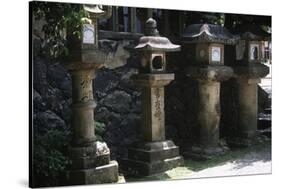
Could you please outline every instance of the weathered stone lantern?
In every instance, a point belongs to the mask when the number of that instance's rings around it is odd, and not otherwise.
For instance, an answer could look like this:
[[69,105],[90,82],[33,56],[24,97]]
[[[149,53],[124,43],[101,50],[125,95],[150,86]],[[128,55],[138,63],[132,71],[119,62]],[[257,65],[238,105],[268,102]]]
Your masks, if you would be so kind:
[[158,173],[164,172],[169,169],[182,165],[183,161],[182,157],[179,154],[179,148],[170,140],[165,140],[165,122],[164,99],[164,86],[168,85],[174,78],[174,74],[166,73],[166,61],[165,52],[179,51],[181,46],[172,44],[167,38],[159,36],[155,19],[149,18],[146,23],[145,36],[141,37],[139,43],[139,44],[134,48],[140,52],[142,56],[140,73],[132,77],[136,85],[142,88],[142,94],[141,98],[142,106],[142,140],[128,149],[128,159],[124,159],[121,164],[122,168],[127,174],[139,176],[146,176]]
[[[109,13],[105,14],[97,5],[84,5],[84,9],[89,13],[91,19],[86,18],[81,21],[79,29],[70,27],[67,28],[67,43],[69,51],[69,55],[65,63],[65,66],[71,74],[72,80],[72,116],[71,125],[74,137],[69,151],[70,159],[71,157],[70,169],[67,174],[67,179],[69,180],[69,184],[91,184],[117,182],[118,180],[118,165],[116,161],[110,161],[110,151],[105,143],[97,141],[95,136],[94,113],[94,108],[97,106],[93,96],[92,80],[94,79],[96,70],[102,67],[106,55],[98,49],[97,22],[97,18],[110,15]],[[75,33],[79,33],[81,31],[81,35],[75,35]]]
[[[184,44],[190,47],[189,49],[194,52],[195,58],[191,65],[187,68],[185,72],[187,76],[196,79],[198,82],[199,95],[198,116],[198,128],[199,134],[198,139],[192,147],[184,152],[184,156],[200,159],[208,159],[213,157],[213,156],[222,154],[227,150],[227,146],[220,143],[220,137],[219,130],[221,113],[220,106],[220,82],[224,81],[233,76],[233,72],[231,68],[224,65],[224,44],[233,45],[235,42],[232,35],[223,27],[218,25],[204,24],[194,24],[189,26],[184,30],[182,39]],[[191,54],[193,52],[187,52]]]
[[238,86],[238,102],[239,100],[238,108],[238,126],[236,136],[235,138],[232,138],[228,141],[230,145],[244,147],[250,146],[255,140],[256,136],[258,116],[258,83],[260,82],[260,78],[265,77],[269,72],[269,68],[261,63],[262,57],[261,49],[262,41],[265,41],[269,39],[269,34],[268,34],[255,27],[248,26],[248,30],[241,35],[239,42],[236,46],[236,64],[232,66],[235,74],[236,74]]

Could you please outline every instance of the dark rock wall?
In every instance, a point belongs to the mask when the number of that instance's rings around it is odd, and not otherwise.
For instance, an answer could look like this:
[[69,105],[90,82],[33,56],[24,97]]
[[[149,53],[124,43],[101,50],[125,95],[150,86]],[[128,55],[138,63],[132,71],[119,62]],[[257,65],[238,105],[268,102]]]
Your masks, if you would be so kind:
[[71,103],[71,79],[69,75],[63,67],[58,63],[54,63],[52,64],[40,58],[35,58],[33,66],[33,122],[33,128],[38,129],[46,130],[54,128],[62,128],[64,129],[69,128],[71,113],[70,107]]
[[175,80],[171,84],[166,87],[165,92],[165,99],[166,121],[166,132],[167,138],[173,139],[175,143],[181,147],[182,149],[190,145],[197,139],[198,133],[196,129],[197,123],[197,113],[198,109],[197,105],[198,99],[198,90],[197,81],[196,81],[185,76],[184,70],[190,63],[186,61],[185,57],[185,53],[179,52],[171,54],[167,56],[168,65],[167,67],[169,72],[175,72]]
[[106,130],[103,137],[104,141],[106,141],[111,151],[112,158],[119,158],[127,154],[127,146],[131,144],[139,139],[140,131],[139,133],[141,119],[140,108],[140,91],[134,85],[130,79],[130,76],[137,73],[137,69],[131,67],[129,62],[128,65],[112,70],[107,69],[105,68],[98,71],[97,76],[95,80],[95,93],[98,105],[95,110],[95,120],[106,124]]

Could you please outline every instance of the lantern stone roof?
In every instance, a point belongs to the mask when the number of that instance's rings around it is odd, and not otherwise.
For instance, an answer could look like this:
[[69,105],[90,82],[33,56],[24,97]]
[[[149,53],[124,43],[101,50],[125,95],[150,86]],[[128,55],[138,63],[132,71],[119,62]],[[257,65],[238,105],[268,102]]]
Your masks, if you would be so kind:
[[183,41],[189,43],[214,43],[231,44],[235,44],[237,39],[234,35],[233,35],[225,28],[219,25],[207,24],[192,24],[185,28],[182,37]]
[[110,6],[106,6],[106,11],[103,10],[104,7],[101,5],[96,5],[84,4],[83,7],[84,10],[88,13],[90,18],[92,19],[99,18],[109,18],[111,16],[112,12],[112,7]]
[[136,50],[145,51],[161,51],[165,52],[174,51],[179,51],[180,49],[180,45],[176,45],[172,43],[171,43],[169,39],[165,37],[161,37],[157,29],[157,24],[155,20],[151,18],[150,18],[146,21],[145,30],[145,35],[140,38],[139,43],[135,48]]
[[235,67],[234,65],[233,68],[234,74],[239,75],[243,75],[248,77],[246,78],[255,79],[265,77],[268,73],[269,75],[269,67],[263,64],[257,63],[248,63],[246,64],[239,62],[238,63]]

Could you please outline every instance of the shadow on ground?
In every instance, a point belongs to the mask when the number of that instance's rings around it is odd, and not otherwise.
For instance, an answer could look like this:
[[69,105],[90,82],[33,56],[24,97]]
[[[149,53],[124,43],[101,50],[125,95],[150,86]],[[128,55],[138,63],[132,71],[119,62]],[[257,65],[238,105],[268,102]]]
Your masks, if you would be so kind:
[[138,178],[128,177],[125,178],[126,182],[154,181],[164,180],[185,179],[194,173],[205,170],[205,169],[210,168],[216,167],[224,165],[228,163],[232,163],[233,165],[232,169],[238,170],[248,166],[256,166],[255,163],[258,162],[267,162],[271,161],[271,141],[268,141],[261,144],[256,145],[248,148],[242,148],[233,149],[224,155],[216,157],[217,158],[205,161],[197,161],[189,159],[185,159],[183,167],[178,167],[174,169],[167,171],[164,173],[151,176]]
[[253,164],[253,162],[261,161],[264,162],[271,161],[271,143],[272,142],[268,141],[267,142],[260,144],[247,148],[242,148],[232,149],[227,153],[214,159],[206,161],[195,161],[190,159],[186,159],[185,162],[185,167],[186,167],[192,171],[196,172],[209,168],[226,164],[226,163],[231,162],[235,164],[235,169],[240,169],[246,166],[249,166]]

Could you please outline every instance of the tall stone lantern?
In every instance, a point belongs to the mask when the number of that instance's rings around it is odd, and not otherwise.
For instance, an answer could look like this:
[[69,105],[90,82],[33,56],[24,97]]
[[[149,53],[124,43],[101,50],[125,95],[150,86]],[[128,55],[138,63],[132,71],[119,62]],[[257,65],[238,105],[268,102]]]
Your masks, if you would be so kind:
[[164,172],[169,169],[176,167],[183,164],[183,160],[181,156],[179,156],[179,148],[170,140],[166,140],[165,135],[165,121],[164,98],[164,86],[168,85],[174,78],[174,74],[170,73],[166,73],[166,59],[165,52],[180,51],[180,46],[172,44],[166,37],[160,37],[157,28],[157,24],[155,20],[150,18],[146,21],[145,30],[145,36],[141,37],[138,45],[134,48],[141,53],[141,66],[140,73],[132,77],[132,78],[137,86],[142,88],[141,100],[142,106],[142,140],[128,149],[128,158],[123,160],[121,166],[122,168],[127,174],[139,176],[146,176],[158,173]]
[[239,42],[236,46],[236,63],[233,67],[234,72],[236,75],[238,86],[238,121],[238,126],[236,136],[235,138],[232,138],[228,141],[230,145],[242,147],[246,147],[252,145],[255,140],[256,136],[258,116],[258,84],[261,78],[266,76],[269,72],[269,68],[261,63],[262,59],[262,41],[266,41],[269,40],[269,34],[262,31],[258,27],[248,26],[248,30],[241,34]]
[[232,35],[223,27],[218,25],[204,24],[193,24],[184,29],[182,38],[184,45],[188,46],[191,52],[185,52],[194,55],[192,64],[185,70],[186,75],[198,81],[198,92],[199,96],[198,109],[198,130],[199,135],[191,148],[186,149],[183,156],[199,159],[208,159],[214,156],[222,154],[228,149],[227,146],[220,143],[220,135],[219,131],[221,114],[220,103],[220,83],[228,79],[233,76],[233,72],[231,68],[224,65],[224,45],[231,45],[235,43]]
[[67,43],[69,51],[69,55],[65,62],[65,66],[70,73],[72,78],[72,115],[71,126],[73,130],[73,138],[69,152],[71,161],[70,165],[70,169],[67,173],[67,178],[70,184],[86,184],[109,183],[118,181],[118,165],[116,161],[110,161],[110,151],[107,146],[106,143],[97,141],[95,136],[94,113],[94,108],[97,106],[93,96],[92,80],[94,79],[96,70],[102,67],[106,54],[98,49],[98,40],[97,19],[101,17],[108,17],[109,13],[102,10],[96,5],[84,5],[84,9],[89,14],[90,18],[85,18],[81,21],[79,29],[72,26],[67,27]]

